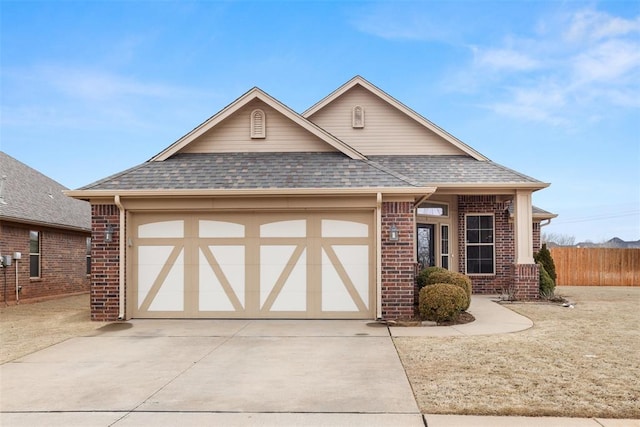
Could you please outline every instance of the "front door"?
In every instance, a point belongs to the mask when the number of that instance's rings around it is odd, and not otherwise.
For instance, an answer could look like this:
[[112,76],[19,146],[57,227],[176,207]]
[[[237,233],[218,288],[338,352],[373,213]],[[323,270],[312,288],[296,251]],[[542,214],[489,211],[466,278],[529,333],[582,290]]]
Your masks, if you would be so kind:
[[418,224],[417,245],[417,259],[422,269],[423,268],[435,266],[435,224]]

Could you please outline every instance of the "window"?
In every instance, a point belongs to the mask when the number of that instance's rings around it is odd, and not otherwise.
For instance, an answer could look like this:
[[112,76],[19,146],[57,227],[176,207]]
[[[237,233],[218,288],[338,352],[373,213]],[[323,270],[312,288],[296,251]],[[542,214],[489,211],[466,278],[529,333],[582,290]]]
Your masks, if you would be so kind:
[[352,113],[352,127],[355,128],[364,128],[364,108],[358,105],[353,108]]
[[40,278],[40,231],[30,231],[30,278]]
[[449,268],[449,225],[442,224],[441,227],[441,267],[447,269]]
[[417,214],[420,215],[438,216],[443,217],[449,217],[448,206],[449,205],[442,203],[426,202],[419,205],[417,209]]
[[258,109],[254,109],[251,114],[251,138],[258,139],[262,138],[266,138],[266,117],[264,111]]
[[89,275],[91,274],[91,238],[87,236],[86,241],[86,274]]
[[494,217],[490,214],[485,215],[466,215],[466,274],[495,274],[494,263]]

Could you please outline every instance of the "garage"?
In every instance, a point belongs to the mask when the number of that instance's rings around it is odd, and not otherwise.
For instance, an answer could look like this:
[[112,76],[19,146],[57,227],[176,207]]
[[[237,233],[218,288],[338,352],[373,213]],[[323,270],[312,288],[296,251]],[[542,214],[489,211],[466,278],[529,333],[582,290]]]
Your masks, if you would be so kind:
[[131,261],[129,273],[131,287],[127,297],[131,316],[137,318],[262,318],[363,319],[375,317],[375,249],[374,210],[358,211],[241,212],[148,213],[132,212],[129,230],[128,257]]

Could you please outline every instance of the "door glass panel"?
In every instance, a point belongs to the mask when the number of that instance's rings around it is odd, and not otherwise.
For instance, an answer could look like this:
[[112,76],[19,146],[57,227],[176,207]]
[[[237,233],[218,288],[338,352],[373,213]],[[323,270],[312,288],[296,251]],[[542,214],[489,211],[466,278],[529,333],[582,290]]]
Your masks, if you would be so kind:
[[434,224],[419,224],[418,226],[417,258],[421,268],[424,268],[435,265],[434,234]]

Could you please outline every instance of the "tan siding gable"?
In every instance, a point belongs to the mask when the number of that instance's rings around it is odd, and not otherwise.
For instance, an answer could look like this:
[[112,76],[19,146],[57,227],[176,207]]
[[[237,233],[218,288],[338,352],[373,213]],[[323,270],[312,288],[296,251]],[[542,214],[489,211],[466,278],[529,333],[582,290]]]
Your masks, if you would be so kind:
[[[331,103],[310,116],[309,120],[356,149],[365,155],[460,155],[467,154],[451,143],[359,85],[355,86],[336,99]],[[354,106],[361,106],[364,110],[364,128],[352,128],[352,114]]]
[[[333,152],[338,151],[326,142],[304,129],[294,122],[262,101],[257,99],[248,103],[208,131],[181,149],[181,153],[211,153],[234,152]],[[251,113],[256,109],[260,109],[265,112],[266,130],[266,138],[251,138]]]

